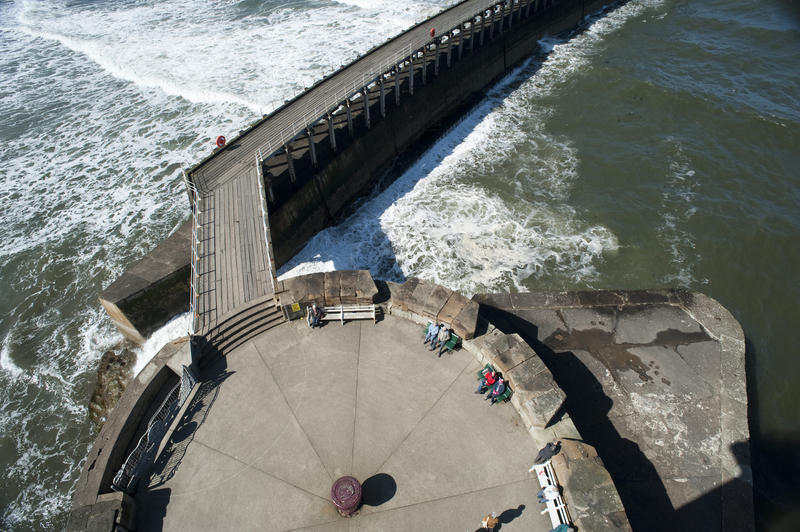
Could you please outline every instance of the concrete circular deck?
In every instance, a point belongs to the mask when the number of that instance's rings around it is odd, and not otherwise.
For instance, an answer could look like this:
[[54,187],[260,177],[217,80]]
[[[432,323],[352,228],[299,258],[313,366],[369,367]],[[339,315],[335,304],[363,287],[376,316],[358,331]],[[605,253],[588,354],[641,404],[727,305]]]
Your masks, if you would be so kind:
[[[420,325],[388,315],[380,323],[356,321],[342,325],[333,321],[313,331],[302,321],[288,322],[266,332],[228,354],[203,372],[204,382],[148,478],[143,479],[137,496],[138,530],[478,530],[482,516],[493,511],[501,514],[502,531],[551,529],[550,522],[535,499],[539,482],[527,471],[537,451],[515,410],[508,404],[492,406],[474,393],[478,363],[464,349],[439,358],[423,346]],[[340,517],[330,499],[331,484],[344,474],[356,477],[364,485],[364,504],[356,517]]]

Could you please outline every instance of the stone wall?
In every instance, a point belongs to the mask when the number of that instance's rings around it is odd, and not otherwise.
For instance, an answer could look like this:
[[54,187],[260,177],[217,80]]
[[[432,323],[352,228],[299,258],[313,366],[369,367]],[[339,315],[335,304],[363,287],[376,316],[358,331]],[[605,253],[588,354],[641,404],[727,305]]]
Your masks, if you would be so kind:
[[132,528],[135,503],[132,498],[112,491],[111,485],[114,476],[145,431],[148,421],[169,390],[178,382],[181,363],[190,363],[189,344],[187,337],[168,343],[127,386],[114,409],[97,436],[85,463],[73,493],[72,506],[67,525],[67,530],[113,530],[108,525],[115,522],[127,528]]

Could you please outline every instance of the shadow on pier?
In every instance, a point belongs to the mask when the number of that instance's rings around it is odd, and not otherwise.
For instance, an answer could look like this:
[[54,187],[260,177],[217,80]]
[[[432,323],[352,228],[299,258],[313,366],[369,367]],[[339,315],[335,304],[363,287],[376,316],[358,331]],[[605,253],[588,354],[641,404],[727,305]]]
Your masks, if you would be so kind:
[[[594,447],[614,482],[633,530],[665,531],[688,530],[754,530],[747,522],[753,518],[748,493],[753,488],[746,478],[738,478],[716,487],[678,508],[673,506],[664,482],[653,463],[636,442],[621,436],[608,415],[614,402],[605,393],[601,384],[594,375],[572,351],[556,351],[538,339],[539,331],[536,325],[508,312],[481,304],[481,314],[504,333],[517,333],[534,349],[551,372],[556,383],[566,394],[565,402],[547,426],[557,423],[564,414],[570,415],[584,442]],[[735,443],[726,451],[730,452],[744,471],[748,471],[750,464],[750,443],[743,441]]]

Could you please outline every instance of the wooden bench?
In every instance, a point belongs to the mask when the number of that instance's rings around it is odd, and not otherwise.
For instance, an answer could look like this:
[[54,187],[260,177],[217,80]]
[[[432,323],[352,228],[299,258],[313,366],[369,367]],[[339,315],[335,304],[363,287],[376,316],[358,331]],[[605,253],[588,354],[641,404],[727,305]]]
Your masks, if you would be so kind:
[[[562,524],[570,526],[570,522],[565,503],[560,494],[555,499],[546,501],[546,507],[541,513],[548,513],[551,520],[552,527],[555,528]],[[534,465],[534,469],[541,487],[554,486],[557,490],[559,486],[549,459],[546,463]]]
[[[323,313],[320,321],[340,321],[343,325],[345,320],[364,319],[372,319],[374,324],[376,321],[376,304],[350,304],[346,305],[342,305],[320,307]],[[310,325],[311,321],[310,312],[310,307],[307,307],[307,321]]]
[[[461,347],[462,339],[451,330],[453,329],[449,329],[450,335],[449,339],[444,346],[447,351],[451,351],[457,347]],[[428,321],[428,325],[423,329],[423,337],[427,335],[428,326],[432,323]]]

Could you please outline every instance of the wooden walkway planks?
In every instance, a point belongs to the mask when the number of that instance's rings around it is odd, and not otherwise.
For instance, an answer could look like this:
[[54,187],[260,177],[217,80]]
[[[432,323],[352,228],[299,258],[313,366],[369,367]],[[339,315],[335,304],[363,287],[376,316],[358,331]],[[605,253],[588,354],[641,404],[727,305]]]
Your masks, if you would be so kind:
[[203,332],[209,330],[219,323],[220,319],[253,300],[273,293],[267,266],[267,251],[261,216],[261,209],[256,170],[254,163],[249,170],[224,183],[213,191],[203,196],[204,209],[201,215],[202,234],[200,252],[197,312],[199,316],[198,331]]

